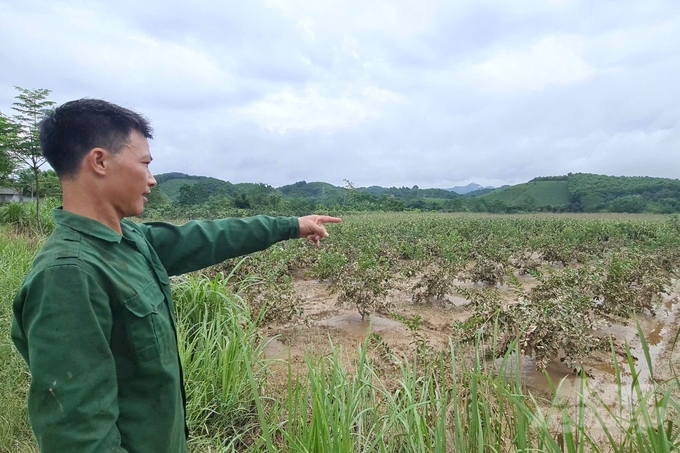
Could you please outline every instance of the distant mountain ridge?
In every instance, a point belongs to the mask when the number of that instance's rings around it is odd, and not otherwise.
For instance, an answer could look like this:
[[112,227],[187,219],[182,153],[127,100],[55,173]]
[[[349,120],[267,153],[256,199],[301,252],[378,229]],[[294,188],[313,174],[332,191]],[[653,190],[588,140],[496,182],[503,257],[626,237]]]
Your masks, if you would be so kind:
[[479,184],[473,182],[464,186],[455,186],[444,190],[451,191],[457,193],[461,195],[469,194],[469,193],[481,190],[492,190],[495,188],[492,186],[483,186]]
[[485,187],[475,183],[446,189],[422,189],[417,186],[410,187],[341,187],[323,182],[310,182],[302,181],[276,188],[265,184],[245,183],[234,184],[211,177],[186,175],[182,173],[167,173],[156,176],[158,188],[169,202],[183,204],[200,204],[217,197],[230,202],[235,206],[244,208],[296,206],[296,212],[305,212],[318,206],[328,208],[336,207],[360,210],[400,210],[407,209],[511,213],[516,212],[579,212],[680,213],[680,180],[667,178],[611,176],[580,173],[557,176],[537,177],[525,183],[497,188]]

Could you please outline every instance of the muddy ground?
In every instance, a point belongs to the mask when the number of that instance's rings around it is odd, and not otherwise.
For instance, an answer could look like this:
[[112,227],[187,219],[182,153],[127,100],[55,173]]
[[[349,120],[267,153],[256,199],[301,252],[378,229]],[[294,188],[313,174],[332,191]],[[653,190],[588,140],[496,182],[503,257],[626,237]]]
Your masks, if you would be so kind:
[[[304,355],[320,356],[330,352],[331,345],[342,346],[345,362],[350,369],[358,346],[363,343],[370,332],[376,332],[395,354],[408,356],[413,354],[413,338],[405,325],[393,319],[374,314],[364,321],[355,308],[347,304],[338,304],[338,296],[332,293],[328,283],[299,276],[294,283],[296,291],[303,301],[304,316],[290,323],[269,325],[263,335],[270,340],[265,349],[265,357],[289,362],[304,374]],[[656,315],[645,314],[638,318],[652,358],[654,379],[659,383],[673,378],[672,367],[680,365],[680,351],[673,346],[680,319],[677,315],[680,305],[680,282],[676,280],[660,302]],[[412,302],[408,283],[391,291],[389,297],[393,312],[408,317],[418,315],[422,318],[421,331],[434,349],[446,349],[449,343],[449,335],[455,322],[467,319],[470,315],[466,300],[455,294],[448,295],[444,300],[428,304],[416,304]],[[619,404],[619,392],[611,354],[597,352],[585,362],[584,369],[587,373],[589,388],[598,395],[607,406],[614,407]],[[634,320],[626,325],[607,324],[597,334],[611,334],[620,345],[628,343],[636,360],[636,368],[640,376],[641,388],[646,391],[651,388],[650,373],[645,360]],[[580,389],[580,376],[556,359],[547,370],[554,383],[562,383],[558,396],[566,401],[576,402]],[[521,364],[524,386],[536,396],[552,398],[553,392],[544,375],[536,370],[531,357],[521,357]],[[624,405],[632,404],[636,397],[631,390],[632,377],[624,357],[618,356],[623,384],[621,388]],[[515,298],[510,287],[500,286],[504,298]],[[527,289],[536,284],[529,275],[521,279]],[[275,380],[277,373],[283,374],[289,367],[285,366],[273,367]]]

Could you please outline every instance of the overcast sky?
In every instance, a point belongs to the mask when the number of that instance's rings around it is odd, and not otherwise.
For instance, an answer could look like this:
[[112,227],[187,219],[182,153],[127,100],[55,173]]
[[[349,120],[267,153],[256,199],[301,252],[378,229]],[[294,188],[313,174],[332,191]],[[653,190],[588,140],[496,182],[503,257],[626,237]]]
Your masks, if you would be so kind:
[[154,173],[175,171],[215,177],[233,182],[262,182],[276,187],[302,180],[344,185],[344,178],[359,186],[377,185],[390,186],[450,187],[471,182],[495,186],[525,182],[534,177],[580,172],[614,175],[680,177],[680,1],[456,0],[349,0],[195,1],[190,4],[159,0],[69,1],[0,0],[0,111],[8,114],[18,87],[52,89],[51,99],[59,103],[82,97],[102,98],[143,113],[153,124],[156,138],[151,142]]

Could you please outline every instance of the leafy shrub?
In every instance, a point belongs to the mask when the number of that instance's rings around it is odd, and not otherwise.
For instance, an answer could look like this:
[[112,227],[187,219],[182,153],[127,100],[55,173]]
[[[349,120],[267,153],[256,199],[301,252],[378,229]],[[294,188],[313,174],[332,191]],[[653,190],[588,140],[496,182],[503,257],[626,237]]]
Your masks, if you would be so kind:
[[385,299],[389,290],[392,286],[391,282],[392,274],[386,261],[378,261],[371,257],[363,255],[356,261],[349,262],[343,266],[337,278],[332,285],[333,290],[340,294],[339,303],[347,302],[355,305],[362,319],[374,312],[385,312],[389,309],[390,305]]
[[0,222],[11,226],[17,234],[26,234],[30,235],[39,234],[47,234],[51,233],[55,225],[52,210],[61,204],[61,200],[57,198],[48,198],[41,201],[40,208],[40,226],[38,226],[36,219],[36,208],[34,203],[8,203],[7,205],[0,207]]

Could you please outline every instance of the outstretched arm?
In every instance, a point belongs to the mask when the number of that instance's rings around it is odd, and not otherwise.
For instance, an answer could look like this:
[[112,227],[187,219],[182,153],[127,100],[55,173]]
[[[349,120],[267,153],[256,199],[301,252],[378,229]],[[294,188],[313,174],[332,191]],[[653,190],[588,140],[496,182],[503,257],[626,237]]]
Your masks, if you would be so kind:
[[176,275],[206,267],[234,257],[240,256],[264,249],[279,241],[294,238],[305,238],[318,246],[321,239],[329,236],[323,224],[340,222],[339,218],[315,215],[297,218],[293,217],[278,217],[258,216],[242,219],[231,218],[211,221],[191,221],[179,226],[163,223],[151,223],[134,225],[146,238],[154,249],[169,275]]

